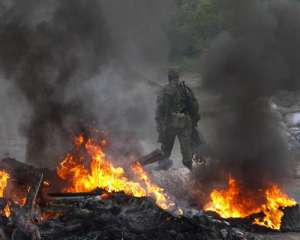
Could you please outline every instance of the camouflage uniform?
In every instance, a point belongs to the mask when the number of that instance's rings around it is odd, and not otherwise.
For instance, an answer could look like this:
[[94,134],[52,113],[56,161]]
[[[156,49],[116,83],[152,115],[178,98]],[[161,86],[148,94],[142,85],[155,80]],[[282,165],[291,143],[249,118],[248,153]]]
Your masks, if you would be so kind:
[[[176,136],[178,137],[180,145],[184,165],[189,168],[192,168],[193,145],[194,143],[192,135],[196,132],[192,131],[196,126],[200,118],[197,101],[192,92],[184,83],[179,81],[174,84],[170,83],[162,88],[157,98],[156,120],[159,136],[159,141],[162,145],[161,147],[166,159],[170,157]],[[170,79],[170,72],[169,74],[169,81]]]

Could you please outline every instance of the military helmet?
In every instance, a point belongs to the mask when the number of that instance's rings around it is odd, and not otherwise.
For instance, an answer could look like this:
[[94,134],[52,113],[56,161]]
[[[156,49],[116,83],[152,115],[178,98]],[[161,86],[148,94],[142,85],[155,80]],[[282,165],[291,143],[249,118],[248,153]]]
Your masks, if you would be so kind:
[[179,79],[179,74],[176,70],[172,69],[169,69],[168,74],[168,80],[171,81],[175,79]]

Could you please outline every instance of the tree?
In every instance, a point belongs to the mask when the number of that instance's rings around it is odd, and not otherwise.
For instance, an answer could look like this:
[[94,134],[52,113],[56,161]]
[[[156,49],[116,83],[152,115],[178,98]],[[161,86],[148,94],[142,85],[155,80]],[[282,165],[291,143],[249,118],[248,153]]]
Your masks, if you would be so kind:
[[223,28],[223,18],[221,10],[221,0],[177,0],[177,6],[178,8],[170,27],[169,35],[171,43],[171,52],[170,57],[172,62],[191,62],[192,65],[195,59],[199,59],[199,57],[207,48],[210,42]]

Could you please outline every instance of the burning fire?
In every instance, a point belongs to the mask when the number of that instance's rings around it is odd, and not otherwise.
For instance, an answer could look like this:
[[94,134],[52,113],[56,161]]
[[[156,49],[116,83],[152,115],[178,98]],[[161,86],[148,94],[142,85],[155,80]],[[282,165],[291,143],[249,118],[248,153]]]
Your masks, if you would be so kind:
[[254,219],[253,224],[262,226],[276,230],[280,230],[282,218],[284,214],[282,210],[283,208],[295,206],[297,203],[282,192],[278,185],[274,184],[265,189],[255,190],[248,190],[242,187],[238,184],[237,180],[229,177],[228,188],[223,190],[219,189],[214,189],[210,195],[210,202],[203,207],[207,211],[213,211],[218,213],[222,218],[244,218],[259,213],[264,213],[264,217]]
[[57,169],[58,176],[69,183],[68,187],[63,190],[66,192],[85,192],[92,191],[98,188],[103,189],[109,192],[120,192],[137,197],[151,196],[155,199],[157,204],[163,209],[167,209],[173,205],[166,194],[163,189],[152,183],[149,177],[140,164],[133,164],[132,169],[133,173],[139,182],[130,180],[124,169],[120,167],[115,167],[108,158],[103,149],[107,144],[106,140],[97,141],[91,138],[86,139],[82,134],[81,136],[76,137],[74,143],[76,147],[76,152],[67,154],[64,160],[60,164]]
[[8,173],[4,171],[0,171],[0,198],[3,198],[4,196],[4,191],[8,183],[8,181],[10,177]]
[[164,189],[161,188],[155,184],[153,184],[149,177],[142,167],[141,164],[137,163],[132,166],[132,169],[139,179],[141,181],[145,184],[146,188],[147,195],[149,195],[156,199],[156,203],[163,209],[169,209],[169,208],[174,206],[175,204],[170,202],[168,199],[168,198],[164,192]]
[[0,173],[0,198],[7,198],[9,201],[2,210],[1,213],[2,215],[6,217],[10,217],[12,213],[11,207],[10,204],[12,202],[21,206],[25,205],[27,199],[23,192],[19,191],[11,191],[8,193],[9,197],[4,195],[7,195],[7,193],[5,193],[6,187],[8,186],[8,182],[10,178],[10,175],[6,172],[3,170],[1,170]]
[[11,213],[11,209],[9,205],[10,204],[6,204],[6,205],[2,211],[2,215],[8,218],[9,217],[11,216],[12,212]]
[[281,222],[282,218],[284,214],[280,209],[287,207],[295,206],[297,204],[295,200],[291,199],[285,194],[280,190],[279,186],[275,185],[272,186],[272,187],[266,190],[265,191],[266,203],[261,206],[262,211],[265,213],[265,217],[262,219],[257,218],[254,220],[254,224],[255,224],[268,227],[273,229],[280,230]]

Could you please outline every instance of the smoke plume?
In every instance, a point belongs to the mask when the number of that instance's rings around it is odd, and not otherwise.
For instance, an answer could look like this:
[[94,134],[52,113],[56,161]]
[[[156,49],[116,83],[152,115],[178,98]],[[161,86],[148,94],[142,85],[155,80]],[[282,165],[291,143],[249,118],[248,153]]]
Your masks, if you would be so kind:
[[247,184],[256,186],[262,186],[268,181],[275,181],[284,176],[288,173],[288,160],[287,147],[276,118],[270,104],[270,97],[279,89],[296,89],[299,85],[300,69],[298,65],[300,58],[299,52],[300,48],[300,4],[292,1],[265,1],[255,0],[251,1],[228,0],[224,2],[224,15],[228,29],[219,35],[212,44],[207,54],[203,59],[205,85],[207,89],[220,95],[220,100],[228,109],[224,116],[219,118],[215,127],[218,137],[214,146],[221,161],[222,168]]
[[[108,65],[101,74],[97,76],[89,86],[96,97],[94,103],[94,109],[97,109],[97,117],[105,129],[114,129],[113,143],[118,144],[130,149],[138,147],[139,151],[147,152],[151,151],[155,148],[156,134],[155,129],[154,114],[156,94],[162,84],[167,83],[167,74],[169,46],[166,28],[168,24],[175,5],[173,0],[159,1],[160,0],[147,1],[149,0],[107,1],[101,1],[104,10],[104,14],[112,40],[115,52],[114,56]],[[101,94],[95,92],[95,89],[100,92]],[[96,99],[100,97],[101,101]]]
[[[149,106],[149,100],[154,106],[154,95],[157,83],[157,79],[161,78],[162,66],[166,65],[168,50],[167,40],[163,27],[167,22],[167,11],[161,11],[173,5],[172,0],[164,1],[136,1],[132,0],[124,2],[116,1],[86,0],[51,0],[39,1],[5,0],[0,5],[0,70],[5,79],[10,81],[15,98],[25,99],[26,103],[22,103],[17,111],[21,108],[25,109],[28,119],[22,119],[22,131],[27,140],[26,153],[26,160],[36,165],[53,168],[65,152],[69,149],[73,136],[86,127],[96,126],[111,133],[118,139],[124,142],[132,148],[138,148],[137,137],[145,138],[149,128],[145,128],[151,118],[152,110]],[[146,133],[140,129],[147,129]]]

